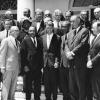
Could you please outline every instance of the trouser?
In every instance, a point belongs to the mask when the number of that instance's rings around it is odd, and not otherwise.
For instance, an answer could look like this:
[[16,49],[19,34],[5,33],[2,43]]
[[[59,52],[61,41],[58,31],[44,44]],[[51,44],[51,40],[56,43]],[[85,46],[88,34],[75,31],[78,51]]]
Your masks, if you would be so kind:
[[88,69],[87,67],[87,69],[86,82],[86,100],[92,100],[93,98],[92,85],[91,77],[92,73],[92,69]]
[[69,100],[69,69],[64,67],[63,67],[59,68],[59,70],[60,82],[61,90],[63,94],[63,100]]
[[58,80],[58,69],[47,67],[45,67],[44,70],[44,80],[45,92],[46,100],[53,100],[51,99],[56,100],[57,100],[57,94]]
[[86,98],[86,68],[70,68],[69,71],[69,83],[70,95],[72,100],[85,100]]
[[95,70],[94,70],[92,74],[92,79],[91,77],[92,84],[93,96],[94,100],[100,100],[100,68]]
[[11,71],[7,70],[6,71],[3,76],[3,82],[2,87],[1,100],[13,100],[14,98],[14,96],[16,88],[17,83],[18,71],[16,70]]
[[34,99],[36,100],[40,100],[41,88],[41,78],[42,74],[41,71],[37,71],[33,72],[27,72],[25,75],[24,80],[24,84],[25,88],[24,88],[26,95],[26,100],[30,100],[31,98],[31,93],[34,92]]

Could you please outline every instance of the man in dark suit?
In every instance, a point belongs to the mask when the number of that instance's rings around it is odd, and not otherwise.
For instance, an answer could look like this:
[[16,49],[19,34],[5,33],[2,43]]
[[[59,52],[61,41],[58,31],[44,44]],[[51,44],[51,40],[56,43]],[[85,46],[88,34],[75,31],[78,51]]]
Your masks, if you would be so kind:
[[40,36],[42,31],[43,31],[45,27],[43,19],[43,11],[40,9],[36,9],[35,16],[35,18],[32,22],[32,26],[35,26],[37,30],[37,36]]
[[64,34],[61,38],[61,59],[59,71],[60,81],[61,90],[63,94],[63,100],[65,100],[69,99],[69,84],[68,86],[69,82],[68,84],[69,80],[68,82],[69,77],[69,73],[68,62],[67,58],[65,54],[65,46],[67,38],[67,34],[69,31],[70,23],[68,21],[64,21],[62,24],[62,33]]
[[69,86],[71,98],[73,100],[85,100],[86,80],[86,69],[87,57],[89,49],[88,40],[89,35],[89,31],[85,28],[84,29],[81,25],[81,20],[79,16],[75,15],[71,17],[71,22],[72,26],[74,29],[68,33],[67,38],[66,46],[65,47],[65,52],[68,60],[69,68],[70,66],[69,73]]
[[29,36],[26,37],[23,41],[21,45],[21,49],[22,65],[22,71],[25,75],[24,84],[25,82],[25,84],[26,100],[30,100],[31,99],[32,85],[32,81],[34,84],[34,99],[36,100],[40,100],[41,88],[41,77],[42,75],[41,70],[43,66],[43,46],[41,40],[41,39],[36,37],[36,28],[34,27],[30,27],[29,30]]
[[94,31],[95,36],[91,43],[90,48],[90,50],[88,56],[87,68],[91,69],[92,73],[91,71],[91,80],[92,84],[93,96],[95,100],[99,100],[100,98],[100,22],[94,22],[93,27],[94,25],[93,33]]
[[58,68],[60,57],[60,39],[55,33],[54,35],[53,29],[54,25],[53,27],[53,23],[52,21],[48,21],[46,28],[47,32],[46,30],[47,33],[42,36],[43,42],[43,48],[44,64],[44,80],[45,92],[46,100],[52,100],[51,97],[52,96],[53,96],[53,100],[57,100],[57,87],[58,83],[57,85],[58,81]]

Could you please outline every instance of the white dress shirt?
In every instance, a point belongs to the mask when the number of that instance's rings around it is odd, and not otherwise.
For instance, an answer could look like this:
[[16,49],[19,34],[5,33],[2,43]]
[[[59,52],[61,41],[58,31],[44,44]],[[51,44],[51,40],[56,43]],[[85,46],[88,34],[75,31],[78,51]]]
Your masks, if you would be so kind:
[[41,23],[39,22],[37,22],[36,26],[37,24],[37,32],[39,30],[40,26]]
[[34,45],[37,47],[37,42],[36,37],[32,38],[31,36],[31,39]]
[[89,44],[92,45],[92,42],[95,37],[93,34],[90,35]]
[[49,48],[53,35],[53,33],[49,34],[47,34],[47,48]]
[[[100,36],[100,33],[97,34],[96,39],[95,36],[92,34],[90,35],[90,45],[92,45],[92,42],[95,42],[97,38]],[[95,38],[95,39],[94,38]]]
[[52,23],[54,24],[54,28],[61,28],[61,22],[62,21],[58,22],[56,20]]

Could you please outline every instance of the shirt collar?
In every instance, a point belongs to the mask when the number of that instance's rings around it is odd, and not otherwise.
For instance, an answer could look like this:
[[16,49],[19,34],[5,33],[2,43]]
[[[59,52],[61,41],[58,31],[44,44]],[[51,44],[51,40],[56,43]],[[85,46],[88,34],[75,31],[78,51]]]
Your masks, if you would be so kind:
[[76,32],[78,32],[80,28],[80,25],[76,30]]

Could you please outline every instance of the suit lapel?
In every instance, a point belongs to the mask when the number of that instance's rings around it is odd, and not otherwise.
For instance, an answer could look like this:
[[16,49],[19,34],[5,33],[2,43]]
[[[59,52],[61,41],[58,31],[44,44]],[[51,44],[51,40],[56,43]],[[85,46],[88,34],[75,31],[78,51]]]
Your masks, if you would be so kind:
[[49,47],[50,50],[51,47],[53,43],[54,45],[54,41],[56,41],[56,36],[57,35],[53,34]]
[[47,34],[43,35],[43,45],[46,50],[47,48]]
[[97,43],[100,38],[100,35],[99,35],[96,40],[95,40],[91,46],[91,48]]
[[75,32],[74,30],[73,37],[71,45],[73,43],[78,36],[81,31],[82,31],[82,27],[80,27],[78,31],[74,37]]
[[37,48],[36,47],[31,38],[32,37],[27,38],[29,39],[29,41],[33,46],[33,47]]
[[44,25],[43,20],[40,22],[40,28],[39,26],[38,32],[42,29],[43,25]]
[[13,41],[10,37],[10,40],[13,45],[16,49],[18,49],[16,45],[15,41]]

